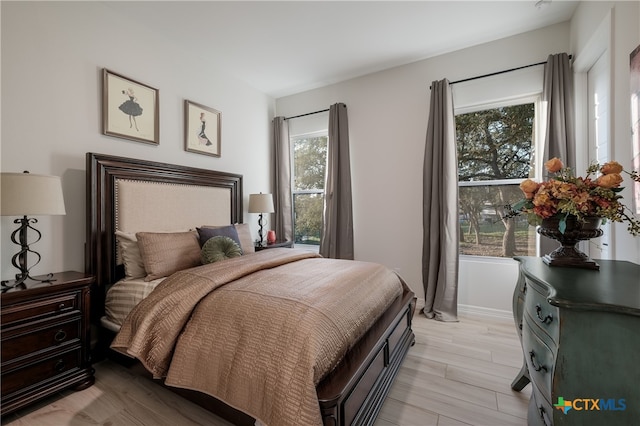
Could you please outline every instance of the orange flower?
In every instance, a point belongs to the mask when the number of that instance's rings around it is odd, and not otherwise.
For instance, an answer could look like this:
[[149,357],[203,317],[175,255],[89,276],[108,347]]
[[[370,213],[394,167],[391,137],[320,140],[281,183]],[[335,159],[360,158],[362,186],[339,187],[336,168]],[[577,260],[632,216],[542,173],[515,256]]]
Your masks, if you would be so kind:
[[616,173],[612,173],[610,174],[605,174],[601,176],[596,180],[596,184],[602,187],[607,188],[613,188],[617,187],[622,183],[623,179],[620,174]]
[[530,179],[526,179],[525,181],[521,182],[520,187],[527,199],[532,199],[536,190],[538,189],[539,185],[539,184]]
[[561,170],[564,166],[561,160],[556,157],[554,157],[545,163],[545,168],[551,173],[555,173]]
[[623,167],[617,162],[615,161],[611,161],[607,163],[606,163],[601,167],[600,171],[603,175],[612,174],[619,174],[623,171]]

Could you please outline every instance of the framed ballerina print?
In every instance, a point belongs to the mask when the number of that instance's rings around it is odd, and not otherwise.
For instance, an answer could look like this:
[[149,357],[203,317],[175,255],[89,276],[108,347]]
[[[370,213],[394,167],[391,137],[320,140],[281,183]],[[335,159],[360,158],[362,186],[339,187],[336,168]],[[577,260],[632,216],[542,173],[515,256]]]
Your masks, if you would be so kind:
[[159,90],[103,68],[103,134],[136,141],[159,145]]
[[185,100],[185,150],[211,156],[221,157],[221,112],[209,107]]

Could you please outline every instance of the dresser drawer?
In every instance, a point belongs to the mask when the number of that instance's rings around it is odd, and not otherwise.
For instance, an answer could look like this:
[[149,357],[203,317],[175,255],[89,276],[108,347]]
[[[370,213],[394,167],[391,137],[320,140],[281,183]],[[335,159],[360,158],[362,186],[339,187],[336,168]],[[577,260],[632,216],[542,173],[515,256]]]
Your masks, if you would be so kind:
[[14,323],[25,321],[29,321],[74,311],[79,311],[81,292],[73,292],[50,297],[35,299],[27,302],[14,304],[9,306],[3,307],[1,314],[1,321],[3,328]]
[[2,337],[2,343],[1,360],[3,364],[12,360],[49,349],[55,349],[62,346],[66,346],[73,343],[77,343],[81,337],[81,317],[74,319],[63,321],[40,323],[36,325],[29,324],[9,331],[9,332],[4,331]]
[[527,364],[530,377],[534,383],[534,387],[539,388],[541,393],[546,397],[547,401],[551,401],[552,378],[554,372],[555,358],[554,353],[544,341],[537,335],[535,331],[537,327],[531,323],[532,319],[527,315],[524,315],[523,336],[522,345]]
[[549,304],[547,300],[547,295],[541,293],[536,286],[529,283],[527,283],[527,293],[525,299],[525,310],[534,321],[545,333],[549,335],[554,342],[558,342],[559,332],[559,325],[558,321],[559,317],[559,312],[558,308]]
[[58,375],[62,376],[66,373],[75,369],[78,369],[81,364],[82,350],[81,346],[69,351],[42,360],[24,367],[20,368],[4,373],[4,368],[3,370],[1,387],[3,399],[11,393],[45,381],[51,379],[55,379]]
[[540,390],[534,385],[532,389],[533,391],[532,400],[535,407],[535,413],[533,414],[537,420],[539,420],[537,424],[548,426],[552,426],[553,422],[553,408],[550,402],[545,399],[540,392]]

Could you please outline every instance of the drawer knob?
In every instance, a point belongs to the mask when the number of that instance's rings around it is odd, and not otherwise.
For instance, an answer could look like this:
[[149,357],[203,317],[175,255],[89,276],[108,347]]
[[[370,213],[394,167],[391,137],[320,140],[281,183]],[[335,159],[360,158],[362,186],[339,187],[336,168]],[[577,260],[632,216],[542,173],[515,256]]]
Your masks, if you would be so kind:
[[535,358],[535,354],[533,350],[529,352],[531,364],[533,366],[534,370],[538,372],[542,371],[546,372],[548,371],[546,367],[547,366],[541,365],[536,366]]
[[545,324],[551,323],[553,319],[553,315],[549,314],[544,317],[543,318],[541,314],[542,308],[540,304],[536,304],[536,314],[539,321]]
[[65,340],[67,336],[66,332],[63,330],[58,330],[54,336],[54,340],[57,342],[61,342]]
[[66,367],[64,360],[60,359],[56,364],[55,363],[54,370],[59,373],[65,370],[65,365]]
[[61,310],[65,308],[66,307],[65,303],[60,303],[58,307],[59,310]]

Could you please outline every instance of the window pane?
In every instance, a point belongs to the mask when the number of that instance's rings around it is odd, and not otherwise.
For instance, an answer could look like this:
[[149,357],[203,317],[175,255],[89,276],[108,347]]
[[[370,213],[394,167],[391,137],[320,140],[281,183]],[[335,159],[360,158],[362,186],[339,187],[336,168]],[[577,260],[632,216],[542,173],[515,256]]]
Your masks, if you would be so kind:
[[323,193],[303,193],[303,194],[293,194],[294,206],[294,242],[299,244],[320,245],[322,225]]
[[459,187],[459,202],[460,206],[459,217],[460,230],[459,235],[460,254],[501,257],[510,257],[520,255],[536,256],[536,238],[535,228],[529,225],[524,215],[505,220],[501,219],[505,214],[505,205],[514,203],[522,198],[522,193],[518,185],[487,185],[483,186],[473,186]]
[[314,189],[324,189],[324,183],[326,163],[327,147],[327,136],[317,136],[313,137],[301,137],[294,139],[293,147],[294,151],[293,157],[294,171],[294,191]]
[[500,107],[456,116],[456,133],[458,157],[459,181],[478,181],[523,178],[533,176],[533,136],[535,109],[533,102],[528,104]]

